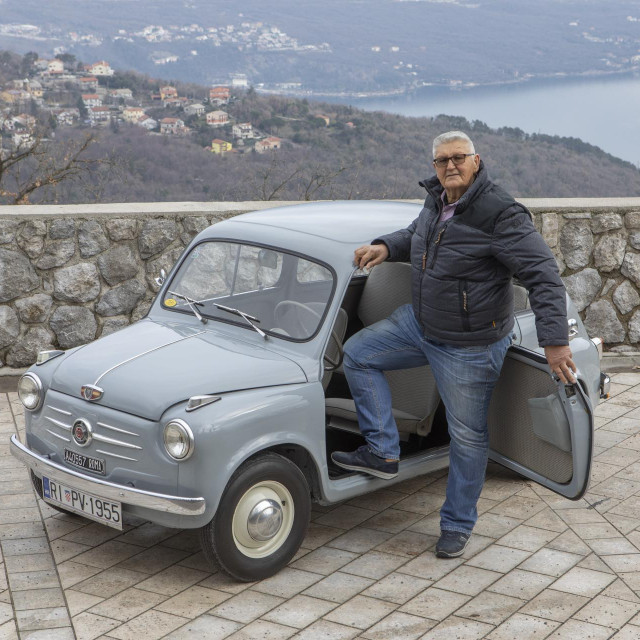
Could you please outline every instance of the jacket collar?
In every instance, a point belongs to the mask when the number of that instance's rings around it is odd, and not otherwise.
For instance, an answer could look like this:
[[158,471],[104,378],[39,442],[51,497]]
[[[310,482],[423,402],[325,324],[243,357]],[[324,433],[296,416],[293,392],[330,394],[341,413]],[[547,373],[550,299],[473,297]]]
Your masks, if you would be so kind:
[[[480,160],[479,170],[474,181],[467,190],[460,198],[454,214],[462,212],[486,187],[489,181],[488,173],[482,160]],[[435,202],[436,209],[440,212],[443,205],[441,197],[444,190],[437,176],[433,176],[420,182],[420,186],[424,187]]]

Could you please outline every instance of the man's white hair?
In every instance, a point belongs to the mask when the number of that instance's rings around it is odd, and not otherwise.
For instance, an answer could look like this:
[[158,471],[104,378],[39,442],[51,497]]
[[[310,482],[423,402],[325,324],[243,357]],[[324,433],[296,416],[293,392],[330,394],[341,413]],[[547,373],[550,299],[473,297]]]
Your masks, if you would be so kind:
[[475,148],[473,142],[467,134],[461,131],[454,130],[443,133],[439,135],[434,139],[432,151],[434,159],[436,156],[436,152],[439,146],[446,143],[457,141],[465,141],[469,146],[470,152],[475,154]]

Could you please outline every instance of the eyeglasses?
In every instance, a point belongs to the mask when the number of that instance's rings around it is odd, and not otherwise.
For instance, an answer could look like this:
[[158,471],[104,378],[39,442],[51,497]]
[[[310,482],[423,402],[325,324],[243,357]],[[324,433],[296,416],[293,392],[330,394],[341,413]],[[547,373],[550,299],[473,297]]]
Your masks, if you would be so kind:
[[448,165],[449,161],[453,161],[453,164],[456,166],[460,165],[464,163],[467,157],[476,155],[474,153],[470,153],[466,154],[456,154],[450,157],[444,157],[434,158],[433,165],[438,168],[443,168]]

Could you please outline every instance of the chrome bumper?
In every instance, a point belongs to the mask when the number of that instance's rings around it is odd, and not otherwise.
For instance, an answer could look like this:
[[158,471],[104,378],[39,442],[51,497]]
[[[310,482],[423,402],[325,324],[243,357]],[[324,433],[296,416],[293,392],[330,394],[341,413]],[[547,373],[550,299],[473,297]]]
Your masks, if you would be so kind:
[[11,435],[10,450],[13,455],[27,466],[40,478],[44,475],[61,483],[77,489],[91,493],[100,497],[127,504],[152,510],[179,515],[201,515],[205,509],[205,501],[204,497],[188,498],[155,493],[115,484],[96,478],[86,476],[80,473],[62,466],[30,450],[19,441],[16,435]]

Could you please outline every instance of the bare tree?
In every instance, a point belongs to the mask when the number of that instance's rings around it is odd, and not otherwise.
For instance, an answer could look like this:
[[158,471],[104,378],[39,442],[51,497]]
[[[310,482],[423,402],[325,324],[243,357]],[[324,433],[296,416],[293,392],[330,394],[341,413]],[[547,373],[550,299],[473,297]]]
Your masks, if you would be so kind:
[[325,166],[317,165],[311,168],[309,174],[303,177],[300,191],[301,199],[307,201],[312,200],[317,191],[322,188],[327,187],[331,188],[336,177],[345,171],[347,167],[341,166],[338,170],[333,170]]
[[257,171],[253,181],[254,187],[257,192],[259,199],[266,201],[274,200],[278,194],[283,189],[302,172],[302,167],[297,167],[291,171],[290,167],[283,167],[281,162],[278,161],[278,151],[271,151],[270,156],[269,163],[266,167],[262,167]]
[[58,188],[63,182],[79,180],[110,159],[89,157],[89,149],[95,138],[91,133],[79,139],[70,139],[59,141],[46,137],[44,129],[24,134],[21,140],[10,149],[0,151],[0,204],[28,204],[36,191],[47,194],[54,199]]

